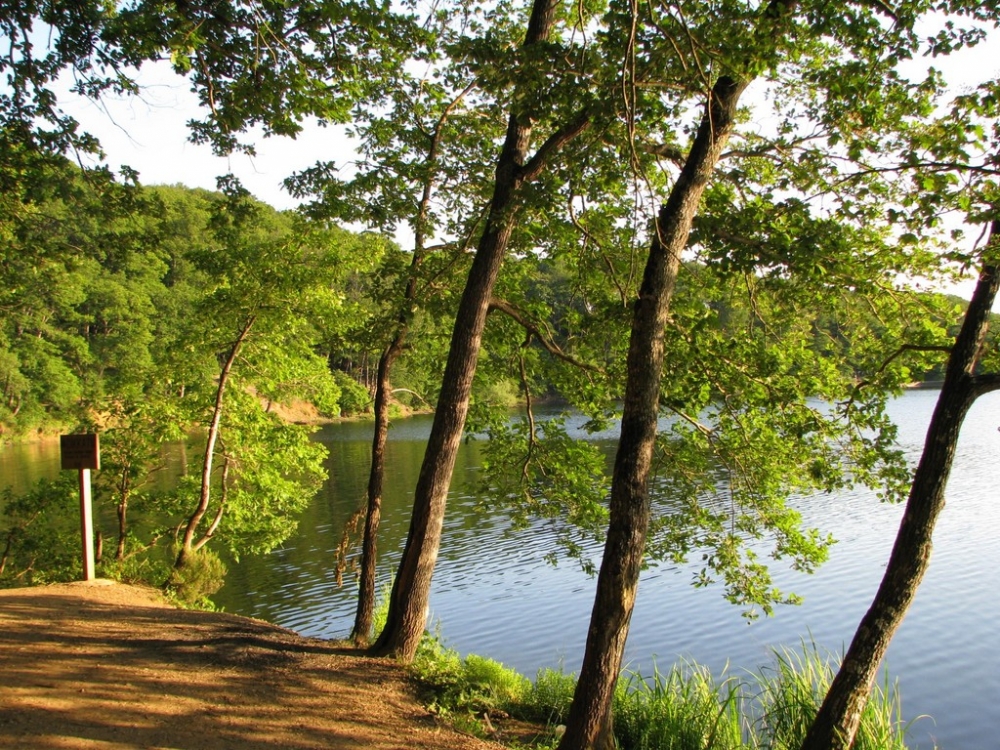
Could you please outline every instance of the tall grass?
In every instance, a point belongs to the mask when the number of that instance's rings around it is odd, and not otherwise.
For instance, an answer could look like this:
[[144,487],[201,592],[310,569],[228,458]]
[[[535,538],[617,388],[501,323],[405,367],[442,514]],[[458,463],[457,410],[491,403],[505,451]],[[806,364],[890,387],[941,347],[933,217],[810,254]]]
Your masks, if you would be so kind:
[[[801,651],[775,650],[773,664],[745,677],[723,677],[717,680],[706,667],[687,663],[662,674],[655,666],[652,675],[644,676],[636,672],[625,673],[619,681],[613,703],[615,734],[620,750],[797,750],[836,671],[835,660],[823,657],[813,645],[803,644]],[[548,726],[550,732],[541,736],[536,747],[554,746],[552,731],[566,721],[576,682],[575,676],[556,670],[541,670],[533,683],[499,662],[473,655],[464,658],[443,646],[438,638],[426,637],[421,645],[412,672],[424,689],[430,708],[462,720],[466,728],[480,720],[492,731],[491,719],[511,717]],[[904,750],[908,725],[902,721],[898,690],[886,679],[872,691],[853,750]]]
[[[752,747],[770,750],[798,750],[836,673],[837,665],[833,658],[823,656],[814,646],[803,644],[800,653],[786,649],[774,651],[774,666],[760,669],[753,677],[752,701],[745,713],[754,717],[751,730]],[[886,675],[881,683],[875,685],[863,714],[853,750],[906,750],[905,737],[910,724],[901,719],[901,703],[897,687]]]
[[696,665],[676,666],[664,675],[655,666],[652,676],[646,679],[638,673],[627,673],[618,681],[613,706],[613,723],[615,734],[622,748],[638,750],[702,750],[706,748],[729,750],[743,747],[740,688],[732,678],[717,684],[709,669]]

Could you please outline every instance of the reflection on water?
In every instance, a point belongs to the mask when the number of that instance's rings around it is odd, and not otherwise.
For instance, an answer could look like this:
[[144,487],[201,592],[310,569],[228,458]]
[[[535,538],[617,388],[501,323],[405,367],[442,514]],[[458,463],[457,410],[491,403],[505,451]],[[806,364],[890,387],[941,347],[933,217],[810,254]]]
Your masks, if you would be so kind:
[[[994,625],[1000,618],[1000,598],[996,593],[996,571],[1000,569],[1000,531],[995,492],[1000,483],[1000,393],[980,399],[966,421],[949,487],[948,504],[937,530],[933,565],[887,656],[890,674],[899,680],[905,717],[932,716],[913,725],[911,747],[948,749],[995,748],[994,702],[1000,694],[1000,655]],[[643,574],[626,657],[632,668],[650,672],[654,658],[663,667],[682,657],[737,674],[769,663],[771,648],[811,641],[834,654],[843,651],[878,585],[902,508],[880,504],[870,492],[852,492],[806,498],[798,504],[807,522],[833,533],[838,540],[827,563],[812,577],[778,570],[779,586],[805,596],[804,606],[780,608],[775,616],[747,624],[716,590],[690,587],[694,568],[655,567]],[[501,515],[476,511],[481,443],[464,443],[458,458],[431,600],[432,614],[448,644],[463,652],[475,651],[503,661],[530,675],[543,666],[579,669],[595,583],[570,562],[552,568],[542,560],[554,547],[554,536],[541,526],[511,535]],[[302,518],[297,535],[273,554],[232,564],[226,585],[215,600],[227,610],[269,620],[311,636],[342,637],[349,632],[355,606],[353,579],[338,588],[333,570],[343,524],[363,499],[367,477],[370,425],[353,423],[326,427],[316,436],[330,448],[329,481]],[[381,580],[388,583],[408,528],[409,511],[430,418],[422,417],[394,422],[390,435],[381,538]],[[918,455],[937,392],[915,390],[893,405],[902,443],[912,457]],[[25,461],[48,461],[44,449],[27,457],[0,449],[0,478]]]

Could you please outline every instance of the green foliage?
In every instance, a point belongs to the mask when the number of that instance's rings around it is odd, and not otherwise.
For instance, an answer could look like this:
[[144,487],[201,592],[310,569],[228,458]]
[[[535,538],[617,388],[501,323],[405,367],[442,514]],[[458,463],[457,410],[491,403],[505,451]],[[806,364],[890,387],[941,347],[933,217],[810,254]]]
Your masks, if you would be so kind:
[[366,388],[348,375],[339,370],[335,370],[331,373],[340,390],[339,407],[339,416],[357,416],[371,411],[372,401],[371,395]]
[[[774,653],[774,667],[761,669],[753,675],[753,707],[747,714],[755,717],[753,727],[754,746],[774,750],[791,750],[800,746],[838,669],[835,660],[823,657],[814,647],[803,645],[801,653],[786,649]],[[882,684],[876,684],[862,714],[861,723],[852,748],[856,750],[905,750],[905,737],[908,725],[901,719],[901,705],[898,690],[885,675]]]
[[230,395],[229,418],[224,436],[223,457],[235,465],[227,485],[218,487],[218,497],[211,506],[209,516],[214,515],[221,503],[224,507],[224,522],[212,536],[237,559],[244,554],[263,554],[273,549],[293,533],[298,517],[312,499],[327,476],[323,465],[327,452],[323,446],[309,439],[312,428],[284,423],[273,414],[264,411],[256,400],[243,392],[233,391]]
[[537,423],[527,418],[506,421],[497,420],[490,428],[488,441],[483,447],[486,490],[481,496],[489,498],[491,506],[500,499],[510,511],[513,529],[523,529],[541,521],[555,529],[562,549],[593,573],[593,563],[584,555],[586,543],[599,537],[606,523],[607,511],[604,504],[608,483],[605,473],[606,459],[598,446],[590,442],[570,438],[561,417]]
[[372,623],[371,632],[368,640],[370,643],[376,640],[384,628],[387,621],[392,589],[392,581],[388,581],[383,586],[375,602],[374,610],[372,616]]
[[160,549],[150,554],[144,554],[150,550],[135,550],[127,548],[126,557],[120,561],[107,557],[97,565],[97,577],[109,579],[129,584],[143,584],[156,587],[161,587],[164,581],[171,580],[172,570],[166,557]]
[[471,654],[464,659],[456,652],[443,646],[438,639],[427,636],[423,639],[411,669],[418,682],[433,696],[432,708],[450,713],[457,712],[488,713],[509,712],[530,693],[531,682],[508,667],[493,660]]
[[[104,533],[107,574],[142,577],[158,586],[168,533],[190,514],[195,482],[185,480],[168,492],[153,489],[150,479],[160,467],[159,448],[164,440],[177,440],[208,417],[216,394],[220,359],[240,326],[253,319],[251,335],[242,349],[228,393],[219,467],[230,462],[225,489],[218,470],[210,480],[225,506],[219,523],[201,530],[237,555],[270,550],[292,531],[298,511],[307,503],[323,477],[321,445],[310,441],[305,428],[284,425],[264,412],[263,403],[307,399],[327,414],[341,413],[341,389],[328,367],[319,325],[343,327],[343,286],[358,258],[367,258],[372,243],[319,221],[309,223],[257,203],[232,181],[224,181],[225,194],[169,186],[147,190],[54,162],[18,211],[2,217],[8,238],[0,282],[0,433],[17,435],[42,426],[72,424],[103,433],[104,470],[95,475],[95,506],[111,506],[120,521],[112,533]],[[214,522],[221,507],[216,502],[205,520]]]
[[517,710],[517,715],[525,720],[542,722],[547,726],[556,726],[563,723],[568,715],[576,685],[576,677],[559,670],[545,668],[538,672],[529,692]]
[[[665,674],[655,667],[650,677],[627,671],[617,683],[613,704],[615,737],[621,750],[742,750],[792,750],[799,746],[834,675],[836,664],[820,655],[815,648],[804,645],[800,654],[785,650],[774,653],[774,666],[761,668],[744,678],[728,677],[718,681],[707,668],[694,664],[678,665]],[[540,670],[533,683],[497,662],[473,655],[461,658],[458,653],[443,646],[438,638],[425,636],[411,669],[432,709],[467,721],[466,729],[479,735],[485,732],[477,721],[484,713],[502,719],[506,714],[519,720],[542,723],[553,729],[566,720],[576,684],[576,676],[557,670]],[[856,746],[859,750],[904,750],[907,725],[901,720],[899,694],[886,676],[864,711]],[[547,746],[543,737],[534,746]]]
[[171,568],[165,589],[168,595],[183,606],[194,608],[212,607],[209,597],[222,587],[226,571],[224,563],[211,550],[203,549],[187,558],[183,566]]
[[35,585],[78,579],[82,569],[80,527],[79,488],[76,475],[65,473],[56,481],[40,480],[33,488],[19,495],[6,488],[0,496],[0,587]]

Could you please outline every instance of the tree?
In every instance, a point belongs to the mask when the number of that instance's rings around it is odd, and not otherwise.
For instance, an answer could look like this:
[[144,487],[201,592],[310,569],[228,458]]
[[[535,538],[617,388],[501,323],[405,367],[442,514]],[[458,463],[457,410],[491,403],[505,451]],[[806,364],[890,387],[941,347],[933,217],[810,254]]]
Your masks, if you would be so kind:
[[[412,247],[387,253],[365,293],[378,306],[369,317],[359,316],[356,339],[378,344],[377,363],[372,381],[374,426],[360,569],[360,588],[353,637],[358,643],[368,641],[374,607],[377,541],[394,366],[403,359],[412,377],[416,368],[439,380],[442,355],[436,334],[437,320],[453,315],[455,279],[467,271],[469,250],[480,230],[490,182],[489,165],[483,158],[502,134],[502,122],[484,112],[484,81],[477,79],[473,64],[461,55],[438,61],[439,50],[466,43],[453,24],[435,10],[425,26],[433,29],[414,56],[429,60],[417,74],[404,68],[383,87],[391,107],[360,107],[350,132],[360,139],[357,172],[349,181],[337,180],[335,165],[322,163],[291,180],[298,195],[306,189],[319,197],[307,212],[331,214],[342,220],[362,221],[387,233],[405,224],[412,235]],[[414,396],[424,406],[437,394],[419,387]]]
[[[250,527],[287,529],[288,517],[306,502],[322,477],[317,453],[322,448],[290,433],[300,431],[288,424],[282,432],[273,415],[266,413],[248,389],[267,399],[277,399],[290,383],[311,384],[320,400],[336,402],[336,390],[323,361],[310,350],[308,314],[323,307],[336,306],[336,298],[321,268],[330,258],[308,244],[309,233],[300,233],[297,240],[285,218],[266,214],[238,185],[224,180],[228,198],[218,204],[213,219],[218,245],[197,251],[193,261],[213,280],[196,312],[187,346],[194,351],[207,346],[218,363],[206,425],[206,437],[196,504],[181,527],[176,564],[178,570],[217,533],[228,503],[243,497],[243,509],[238,513]],[[219,498],[210,517],[215,458],[222,431],[225,404],[235,403],[232,433],[222,448],[223,466]],[[258,546],[265,550],[284,537],[282,533],[268,533],[269,542]],[[230,471],[233,467],[237,492],[230,493]],[[300,487],[299,491],[279,489],[285,481]],[[255,433],[268,445],[262,453],[260,444],[250,438]],[[253,479],[263,470],[269,477],[269,483]],[[273,505],[261,504],[269,495],[275,501]],[[255,515],[248,514],[247,507],[258,507]],[[239,377],[242,365],[250,377]],[[258,483],[256,497],[248,488]],[[227,395],[232,386],[239,392]]]
[[[864,80],[872,68],[885,72],[879,83],[905,93],[891,69],[891,62],[913,49],[912,8],[899,9],[892,31],[884,31],[871,13],[852,6],[850,27],[817,18],[807,4],[773,2],[758,10],[727,9],[733,16],[704,18],[694,7],[651,19],[622,14],[671,38],[670,31],[698,39],[714,53],[713,75],[696,134],[687,153],[679,157],[680,172],[659,214],[642,284],[634,305],[621,431],[611,488],[610,519],[584,660],[561,748],[612,747],[610,708],[645,550],[651,514],[649,480],[655,449],[667,331],[671,329],[670,311],[685,248],[700,204],[726,196],[726,188],[706,191],[739,119],[737,106],[748,85],[759,76],[792,77],[798,62],[809,60],[801,70],[829,68],[855,96],[868,90]],[[715,537],[711,552],[706,553],[707,566],[725,576],[733,601],[763,602],[776,594],[765,585],[768,578],[754,558],[739,559],[740,535],[725,532]],[[747,238],[728,243],[731,263],[749,262],[744,268],[748,275],[765,273],[776,265],[792,276],[815,270],[823,255],[812,248],[801,256],[770,257],[767,242],[743,256]],[[718,426],[697,426],[709,442],[724,448],[726,419],[753,431],[770,430],[762,403],[741,402],[722,389]],[[789,515],[778,506],[762,505],[758,521],[738,519],[736,528],[766,527],[779,518],[777,556],[799,549],[805,569],[820,559],[811,548],[810,537],[784,527]],[[816,107],[820,124],[837,128],[836,95]],[[814,413],[801,424],[802,436],[834,429],[829,421]],[[787,419],[799,407],[782,405],[789,396],[797,403],[804,394],[771,393],[773,408],[788,411],[781,418]],[[763,499],[781,488],[784,480],[755,490]],[[852,258],[850,246],[831,246],[833,257]],[[821,469],[816,479],[836,482],[835,473]],[[680,530],[673,552],[684,553],[684,532]],[[822,219],[812,218],[794,232],[824,224]],[[864,68],[862,79],[846,78],[846,72]],[[785,190],[797,183],[794,173],[785,176]],[[672,460],[683,461],[690,454],[677,450]],[[838,50],[826,45],[824,38],[837,39]],[[689,518],[697,525],[699,510],[695,505]],[[746,378],[772,379],[749,370]],[[642,59],[642,64],[655,64],[656,58]],[[668,144],[662,153],[678,153]],[[698,412],[686,410],[688,421]],[[855,267],[852,278],[863,278]],[[736,468],[755,460],[745,458]],[[781,224],[768,224],[773,233]],[[757,154],[771,154],[769,146]],[[854,441],[865,441],[854,431]],[[771,222],[778,216],[763,214]],[[683,26],[677,19],[691,19]]]
[[933,530],[945,503],[945,491],[961,427],[968,410],[979,396],[1000,389],[1000,379],[995,372],[976,374],[986,341],[990,312],[1000,285],[1000,269],[996,261],[1000,243],[1000,221],[993,220],[990,230],[990,239],[983,252],[983,265],[960,332],[951,351],[943,385],[935,408],[896,539],[882,581],[870,607],[862,619],[817,715],[802,744],[803,750],[847,749],[852,746],[873,683],[892,637],[903,619],[930,564]]
[[[912,201],[920,208],[918,215],[933,230],[942,207],[958,206],[971,222],[989,222],[986,243],[978,253],[960,255],[964,265],[979,263],[979,277],[957,336],[949,347],[945,376],[913,478],[900,526],[881,582],[870,607],[862,619],[814,721],[802,744],[803,750],[846,749],[852,745],[876,675],[891,640],[913,600],[931,561],[933,531],[945,504],[945,492],[963,421],[974,402],[982,395],[1000,389],[996,339],[987,337],[992,308],[1000,285],[1000,221],[998,217],[996,152],[988,141],[990,129],[995,137],[1000,121],[997,95],[1000,83],[995,80],[957,98],[947,118],[917,127],[911,151],[900,168],[914,173]],[[938,39],[946,40],[950,27]]]
[[0,297],[0,345],[4,352],[4,399],[7,409],[4,427],[17,433],[50,422],[64,422],[78,418],[81,405],[94,404],[107,389],[124,390],[131,373],[148,365],[153,334],[153,301],[161,292],[162,263],[155,251],[156,233],[136,218],[153,214],[148,198],[133,182],[120,183],[103,171],[81,170],[60,157],[53,157],[51,167],[35,171],[30,191],[18,211],[6,217],[4,284]]
[[520,55],[528,62],[522,72],[529,77],[516,89],[505,136],[498,159],[491,202],[458,309],[433,424],[415,493],[414,506],[409,533],[393,586],[386,626],[371,650],[375,655],[392,655],[405,660],[412,659],[424,630],[432,574],[439,548],[446,498],[458,446],[465,423],[481,340],[493,290],[513,232],[521,198],[519,193],[549,166],[556,153],[590,126],[590,112],[581,108],[562,121],[551,124],[552,129],[533,155],[529,154],[540,102],[532,99],[546,94],[545,68],[542,63],[552,51],[550,37],[558,26],[561,4],[555,0],[536,0],[532,6]]

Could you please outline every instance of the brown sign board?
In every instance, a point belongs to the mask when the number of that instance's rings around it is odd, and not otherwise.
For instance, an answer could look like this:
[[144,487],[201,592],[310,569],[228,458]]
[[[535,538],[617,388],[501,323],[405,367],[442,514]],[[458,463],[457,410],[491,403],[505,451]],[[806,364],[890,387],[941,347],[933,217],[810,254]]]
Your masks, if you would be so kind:
[[60,435],[61,459],[61,466],[62,470],[75,469],[100,469],[100,461],[99,438],[97,434],[77,434],[73,435]]

